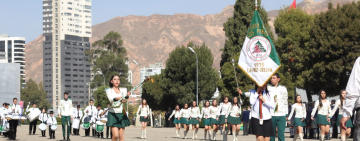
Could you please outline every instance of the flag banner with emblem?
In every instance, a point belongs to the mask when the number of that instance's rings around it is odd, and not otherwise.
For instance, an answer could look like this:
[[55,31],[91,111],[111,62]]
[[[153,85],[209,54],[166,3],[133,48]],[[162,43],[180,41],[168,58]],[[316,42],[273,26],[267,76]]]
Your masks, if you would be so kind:
[[273,43],[269,35],[257,10],[255,10],[245,41],[242,48],[238,62],[239,67],[241,68],[243,72],[247,74],[247,76],[251,78],[258,86],[262,86],[266,84],[273,74],[280,68],[281,64]]

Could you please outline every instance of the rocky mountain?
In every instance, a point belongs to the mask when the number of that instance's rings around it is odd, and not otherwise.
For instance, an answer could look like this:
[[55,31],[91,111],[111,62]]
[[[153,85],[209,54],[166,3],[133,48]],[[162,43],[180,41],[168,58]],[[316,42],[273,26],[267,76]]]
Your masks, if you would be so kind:
[[[202,16],[194,14],[185,14],[163,15],[154,14],[150,16],[136,16],[132,15],[124,17],[117,17],[113,18],[108,21],[93,26],[91,42],[93,42],[100,39],[110,31],[115,31],[120,33],[124,42],[123,46],[127,49],[129,61],[136,60],[139,64],[130,63],[130,68],[133,72],[133,84],[137,84],[140,80],[139,77],[140,67],[145,67],[150,64],[159,63],[163,63],[164,65],[169,53],[177,46],[182,45],[186,45],[190,40],[196,44],[206,43],[211,50],[214,56],[214,67],[219,69],[219,63],[221,59],[221,53],[220,49],[223,48],[226,37],[223,30],[223,23],[227,21],[227,19],[233,15],[233,6],[226,6],[220,13]],[[39,36],[38,38],[26,45],[26,79],[32,78],[34,80],[38,82],[42,81],[42,41],[43,37]],[[302,2],[297,4],[297,7],[302,9],[310,14],[322,12],[327,10],[327,3],[331,1],[336,7],[336,3],[342,4],[351,2],[353,0],[327,0],[323,1],[305,0]],[[268,11],[270,25],[272,25],[277,16],[278,10]]]

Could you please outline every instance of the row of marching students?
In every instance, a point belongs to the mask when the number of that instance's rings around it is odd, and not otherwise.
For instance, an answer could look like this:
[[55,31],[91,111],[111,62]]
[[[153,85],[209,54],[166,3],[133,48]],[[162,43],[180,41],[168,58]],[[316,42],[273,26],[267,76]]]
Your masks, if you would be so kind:
[[[212,104],[211,106],[209,101],[206,101],[203,108],[202,107],[201,111],[194,100],[191,104],[191,108],[188,107],[188,104],[184,104],[184,108],[180,110],[179,105],[176,105],[175,109],[168,119],[169,121],[174,115],[175,117],[174,122],[176,129],[176,135],[179,139],[180,128],[182,123],[184,128],[184,138],[187,139],[187,134],[189,130],[189,125],[191,125],[193,132],[192,139],[197,139],[197,134],[201,120],[202,120],[205,127],[204,134],[205,140],[208,135],[210,140],[216,140],[216,133],[219,129],[219,125],[223,125],[224,128],[226,123],[230,124],[225,134],[225,131],[223,135],[224,140],[227,140],[227,134],[231,125],[234,133],[233,136],[234,140],[237,140],[237,136],[240,130],[241,121],[240,117],[241,111],[242,100],[234,96],[232,103],[228,101],[228,97],[224,97],[224,102],[217,106],[217,100],[213,100]],[[211,132],[211,126],[213,126],[213,130]]]

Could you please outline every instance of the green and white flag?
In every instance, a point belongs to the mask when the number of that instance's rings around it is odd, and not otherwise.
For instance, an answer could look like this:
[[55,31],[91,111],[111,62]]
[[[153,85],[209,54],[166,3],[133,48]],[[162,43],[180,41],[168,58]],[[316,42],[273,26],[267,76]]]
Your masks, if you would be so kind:
[[251,23],[244,43],[241,51],[238,63],[239,66],[242,70],[245,73],[259,86],[264,86],[274,73],[280,68],[281,64],[273,43],[265,27],[257,10],[256,9]]

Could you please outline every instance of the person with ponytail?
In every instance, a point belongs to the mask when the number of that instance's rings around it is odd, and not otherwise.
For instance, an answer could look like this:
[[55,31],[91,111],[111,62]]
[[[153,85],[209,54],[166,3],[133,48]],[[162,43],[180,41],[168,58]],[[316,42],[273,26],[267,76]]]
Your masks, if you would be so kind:
[[260,87],[259,88],[256,84],[255,89],[250,90],[250,92],[243,93],[240,89],[236,89],[240,95],[244,95],[248,97],[250,97],[250,105],[252,105],[251,111],[251,115],[249,131],[250,134],[256,135],[256,140],[259,141],[269,141],[271,136],[275,136],[275,131],[273,127],[271,111],[275,109],[275,103],[274,96],[271,95],[267,89],[267,85]]
[[[296,126],[296,131],[295,135],[293,139],[293,141],[296,141],[299,136],[300,140],[301,141],[303,141],[303,137],[302,130],[306,125],[305,121],[306,117],[306,109],[305,105],[302,104],[302,100],[300,95],[297,95],[295,100],[296,100],[292,107],[291,112],[288,118],[292,119],[290,118],[293,116],[294,112],[296,113],[295,115],[294,124],[295,128]],[[287,122],[290,123],[290,121]]]
[[319,95],[319,100],[316,101],[314,107],[314,108],[311,114],[311,119],[314,120],[314,116],[316,111],[318,111],[316,119],[316,125],[317,123],[321,131],[320,136],[320,141],[324,141],[325,140],[325,136],[329,133],[330,121],[330,120],[329,116],[331,111],[330,100],[329,102],[326,98],[326,93],[324,90],[320,90]]
[[216,134],[218,130],[219,126],[219,120],[217,118],[217,114],[219,110],[217,103],[217,100],[213,100],[212,102],[212,106],[210,108],[211,124],[213,125],[213,129],[212,136],[210,139],[212,140],[216,140]]
[[201,117],[203,118],[204,130],[204,139],[206,140],[207,133],[209,136],[209,140],[211,140],[211,123],[210,108],[210,102],[207,100],[206,99],[204,106],[201,110]]
[[229,127],[228,125],[226,130],[226,125],[225,125],[227,122],[225,118],[225,114],[226,115],[228,114],[228,110],[231,104],[231,103],[228,102],[229,99],[226,95],[223,99],[223,102],[221,103],[220,104],[218,112],[217,116],[218,115],[217,119],[219,122],[220,126],[222,126],[222,128],[223,140],[227,141],[227,136],[230,129],[230,125]]
[[[333,116],[337,110],[338,108],[339,110],[339,116],[338,114],[336,125],[339,126],[339,122],[342,117],[343,111],[343,107],[342,109],[345,99],[345,98],[347,94],[346,90],[341,90],[340,93],[340,99],[336,101],[336,102],[332,111],[331,110],[330,118],[333,117]],[[353,126],[351,119],[349,119],[346,123],[347,130],[346,128],[346,130],[341,128],[341,141],[346,141],[346,139],[350,136],[351,130],[351,129]]]
[[181,123],[183,124],[184,130],[184,139],[187,139],[187,134],[189,130],[190,118],[190,108],[189,110],[188,105],[186,102],[184,105],[184,108],[180,110],[180,117],[177,119],[180,120],[181,118]]
[[175,115],[174,121],[173,122],[175,126],[176,131],[176,135],[178,139],[179,137],[179,136],[181,125],[181,121],[179,120],[180,116],[180,110],[179,105],[176,105],[175,110],[174,109],[168,120],[169,120],[169,122],[172,117],[173,116]]
[[239,133],[240,129],[241,121],[240,117],[241,113],[241,108],[242,102],[241,98],[239,101],[238,97],[233,97],[232,104],[230,105],[228,111],[230,112],[226,115],[226,119],[228,123],[232,126],[233,136],[233,141],[237,141],[237,137]]

